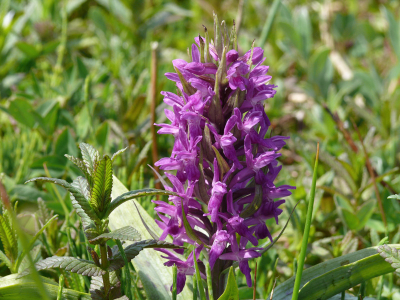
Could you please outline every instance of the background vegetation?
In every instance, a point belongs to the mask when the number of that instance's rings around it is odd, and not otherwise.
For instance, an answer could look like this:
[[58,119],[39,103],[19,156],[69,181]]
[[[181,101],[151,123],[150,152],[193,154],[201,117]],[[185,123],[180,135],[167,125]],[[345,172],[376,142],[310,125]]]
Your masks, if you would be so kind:
[[[176,86],[162,75],[173,70],[171,60],[177,58],[188,59],[187,50],[196,36],[204,32],[202,24],[212,30],[212,16],[213,10],[231,26],[233,18],[240,29],[238,46],[248,50],[253,40],[264,49],[273,83],[278,85],[276,96],[268,101],[265,108],[274,128],[272,133],[291,136],[280,160],[284,167],[278,182],[298,186],[286,203],[282,220],[286,221],[294,205],[309,194],[316,143],[320,141],[320,158],[314,214],[306,260],[307,266],[378,244],[386,236],[392,244],[400,241],[400,206],[398,200],[386,198],[400,192],[400,11],[400,2],[395,0],[307,1],[282,1],[270,29],[266,21],[272,6],[272,1],[195,0],[191,1],[77,0],[62,1],[52,0],[1,0],[0,9],[0,177],[14,206],[18,200],[17,212],[20,223],[28,234],[34,235],[52,216],[51,211],[59,215],[40,237],[34,259],[55,255],[70,255],[88,257],[78,220],[72,209],[68,193],[49,184],[23,184],[27,180],[36,176],[56,177],[70,180],[80,174],[78,169],[64,157],[65,153],[78,157],[78,142],[93,144],[102,153],[112,153],[124,147],[130,146],[115,162],[115,175],[130,189],[156,185],[151,169],[147,165],[169,154],[173,143],[170,137],[158,135],[154,141],[151,131],[152,103],[155,103],[155,121],[159,123],[165,120],[160,90],[174,91]],[[276,286],[294,274],[302,237],[307,205],[301,200],[285,233],[278,243],[258,260],[257,291],[260,298],[266,297],[276,278]],[[392,274],[366,282],[366,294],[377,295],[382,291],[381,299],[400,299],[400,277]],[[68,274],[67,287],[87,292],[89,282],[81,276]],[[252,290],[246,287],[244,277],[238,276],[241,298],[252,298]],[[143,207],[154,217],[153,205],[149,198],[140,200]],[[4,276],[16,271],[1,262],[0,274]],[[271,221],[272,232],[278,233],[283,224],[277,226]],[[47,277],[57,278],[59,274],[48,270]],[[0,249],[7,254],[4,240]],[[357,294],[358,287],[349,291]]]

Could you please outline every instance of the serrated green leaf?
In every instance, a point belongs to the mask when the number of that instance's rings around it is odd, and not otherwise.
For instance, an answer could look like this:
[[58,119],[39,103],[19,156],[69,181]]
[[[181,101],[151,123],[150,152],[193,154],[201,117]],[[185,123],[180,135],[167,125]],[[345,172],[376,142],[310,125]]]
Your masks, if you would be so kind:
[[[126,247],[124,250],[127,260],[129,261],[136,257],[139,253],[141,251],[146,248],[157,248],[176,249],[180,249],[184,248],[167,242],[151,239],[145,240],[134,243]],[[124,261],[121,254],[118,249],[109,261],[109,266],[108,271],[114,271],[119,269],[124,266]]]
[[235,278],[233,268],[232,266],[229,271],[228,279],[226,288],[224,292],[218,299],[219,300],[239,300],[239,291]]
[[9,260],[5,253],[0,250],[0,261],[4,262],[6,266],[7,266],[10,271],[13,270],[13,265],[11,261]]
[[170,191],[148,188],[146,189],[142,189],[138,190],[130,191],[119,196],[112,201],[109,206],[106,213],[105,212],[105,217],[108,217],[114,209],[115,209],[120,205],[127,201],[141,197],[146,196],[167,195],[173,195],[177,196],[177,194],[173,192]]
[[111,160],[113,162],[117,156],[121,154],[126,151],[129,147],[126,147],[124,148],[120,150],[119,150],[112,155]]
[[[100,276],[106,273],[105,271],[91,261],[80,259],[73,257],[66,257],[52,256],[41,261],[35,264],[35,267],[38,271],[46,269],[55,268],[60,268],[64,270],[79,274],[86,276]],[[28,274],[29,274],[29,269],[19,274],[19,278]]]
[[80,147],[82,155],[83,160],[86,166],[89,173],[89,174],[93,176],[95,166],[97,162],[100,158],[100,155],[98,151],[92,146],[88,144],[84,143],[80,143],[79,147]]
[[400,274],[400,250],[393,247],[391,247],[385,244],[378,247],[378,251],[380,255],[380,256],[384,258],[386,262],[390,263],[393,268],[397,270],[395,271]]
[[96,164],[93,177],[93,187],[91,191],[90,200],[90,204],[93,209],[97,212],[100,218],[105,215],[105,213],[111,201],[112,181],[113,171],[112,166],[112,162],[108,156],[105,156]]
[[102,243],[110,239],[114,239],[124,241],[140,241],[141,237],[140,233],[134,228],[130,226],[126,226],[113,231],[109,233],[106,233],[102,234],[91,240],[88,242],[95,244],[101,241]]
[[65,154],[64,156],[77,166],[85,175],[85,177],[90,179],[91,177],[88,172],[87,166],[86,165],[81,159]]
[[64,180],[53,178],[42,177],[39,177],[28,180],[27,183],[41,180],[42,181],[54,183],[63,187],[69,191],[71,196],[71,201],[74,208],[79,216],[81,217],[83,225],[86,227],[90,225],[93,221],[99,223],[100,221],[97,215],[90,205],[88,201],[82,193],[78,188],[81,184],[77,182],[82,180],[82,177],[79,177],[71,184]]
[[0,239],[1,239],[6,256],[13,262],[16,260],[18,253],[18,240],[16,232],[12,226],[12,222],[8,217],[8,211],[4,210],[3,215],[0,215]]

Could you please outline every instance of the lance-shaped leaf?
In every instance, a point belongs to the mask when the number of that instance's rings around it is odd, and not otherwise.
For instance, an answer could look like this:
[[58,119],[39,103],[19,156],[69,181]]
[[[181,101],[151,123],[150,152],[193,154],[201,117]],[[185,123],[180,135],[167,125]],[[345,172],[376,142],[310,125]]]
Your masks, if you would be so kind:
[[111,232],[102,234],[89,241],[90,243],[94,244],[103,243],[110,239],[131,241],[140,241],[141,237],[140,233],[134,228],[130,226],[126,226],[118,229]]
[[106,155],[96,164],[93,179],[93,187],[91,191],[90,200],[90,204],[93,209],[97,212],[99,217],[102,218],[109,205],[111,201],[112,182],[113,182],[112,175],[113,177],[113,172],[111,159]]
[[61,179],[42,177],[38,177],[29,180],[25,183],[36,181],[42,181],[54,183],[63,187],[69,191],[71,195],[71,200],[72,204],[78,215],[82,218],[82,222],[85,226],[89,226],[92,222],[92,221],[96,222],[100,222],[100,221],[94,210],[93,210],[88,201],[78,188],[78,183],[79,177],[73,182],[74,186],[66,181]]
[[[180,249],[184,248],[173,244],[168,242],[151,239],[145,240],[134,243],[128,246],[124,250],[124,252],[128,261],[129,261],[136,257],[139,253],[141,251],[146,248],[163,248],[176,249]],[[115,250],[114,254],[109,261],[109,266],[108,271],[114,271],[119,269],[124,266],[124,260],[119,250]]]
[[[94,264],[94,262],[73,257],[66,257],[52,256],[41,261],[35,264],[35,267],[38,271],[46,269],[55,268],[61,268],[61,269],[86,276],[99,276],[105,274],[106,272],[98,266]],[[30,270],[28,269],[20,274],[19,277],[25,276],[25,275],[29,274]]]
[[217,14],[213,13],[214,21],[214,42],[215,48],[219,57],[220,59],[221,57],[223,44],[222,46],[222,37],[221,28],[219,23]]
[[230,267],[229,272],[227,284],[226,288],[224,292],[218,299],[219,300],[239,300],[239,291],[235,278],[234,274],[233,267]]
[[212,145],[212,149],[213,149],[216,156],[220,173],[220,179],[222,182],[223,177],[230,169],[229,165],[228,164],[224,158],[222,156],[218,150],[213,146]]
[[189,96],[194,94],[196,93],[196,89],[189,83],[186,80],[183,76],[181,72],[176,68],[175,69],[175,70],[177,73],[181,82],[185,93],[189,95]]
[[80,147],[82,155],[83,160],[87,168],[89,174],[93,176],[94,171],[96,163],[100,158],[99,152],[92,146],[88,144],[84,143],[80,143],[79,147]]
[[138,190],[130,191],[119,196],[112,201],[109,206],[104,216],[107,217],[111,214],[111,212],[119,206],[127,201],[141,197],[147,196],[166,195],[172,195],[176,196],[178,195],[174,192],[163,190],[154,189],[150,188],[145,188],[147,189],[142,189]]
[[183,224],[185,228],[186,233],[190,239],[191,238],[194,242],[195,240],[199,245],[203,244],[205,247],[209,248],[209,246],[202,241],[196,234],[189,223],[186,216],[184,209],[183,203],[181,200],[181,206],[182,214]]
[[262,186],[258,185],[256,185],[255,190],[255,195],[253,201],[240,213],[240,217],[243,218],[247,218],[253,215],[258,211],[261,206],[262,202]]
[[400,274],[400,250],[389,246],[385,244],[378,247],[378,251],[380,255],[384,258],[386,262],[390,263],[393,268],[396,269],[397,274]]
[[227,85],[228,83],[227,75],[226,56],[227,51],[227,47],[226,45],[223,49],[220,65],[219,66],[216,75],[221,86],[222,85]]
[[112,155],[111,160],[113,162],[117,156],[121,154],[127,150],[129,148],[127,147],[124,148],[120,150],[119,150]]

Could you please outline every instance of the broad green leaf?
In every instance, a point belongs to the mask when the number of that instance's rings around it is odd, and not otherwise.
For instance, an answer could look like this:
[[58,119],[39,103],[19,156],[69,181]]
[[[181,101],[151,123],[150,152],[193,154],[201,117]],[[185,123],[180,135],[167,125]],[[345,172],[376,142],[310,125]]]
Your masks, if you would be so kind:
[[96,163],[94,172],[93,177],[93,187],[91,191],[90,200],[90,204],[93,209],[97,212],[100,218],[104,216],[111,200],[111,196],[113,176],[113,172],[112,163],[109,157],[106,154],[101,160]]
[[223,294],[217,299],[219,300],[239,300],[239,291],[235,278],[233,268],[232,266],[229,271],[229,272],[226,289],[225,290]]
[[74,156],[78,156],[78,148],[77,148],[75,140],[71,134],[69,129],[65,128],[63,132],[59,135],[56,141],[55,148],[55,155],[62,156],[66,154],[68,154]]
[[16,45],[19,50],[24,53],[25,56],[30,59],[33,59],[40,55],[40,51],[37,50],[35,46],[32,45],[25,42],[20,42],[16,43]]
[[[146,248],[159,248],[178,249],[183,247],[177,246],[168,242],[151,239],[145,240],[134,243],[126,247],[124,250],[127,260],[129,261],[136,257],[139,253],[141,251]],[[109,266],[108,271],[114,271],[119,269],[124,266],[124,259],[118,249],[109,261]]]
[[385,244],[378,247],[378,251],[380,255],[384,258],[386,262],[390,263],[393,268],[397,270],[395,271],[400,274],[400,250],[393,247],[391,247]]
[[95,222],[100,222],[96,214],[90,205],[88,201],[82,193],[77,187],[80,180],[80,176],[71,184],[64,180],[53,178],[41,177],[37,177],[39,178],[34,178],[27,181],[26,183],[40,180],[42,181],[54,183],[61,186],[65,188],[70,192],[71,196],[71,201],[73,206],[76,210],[77,213],[82,219],[84,226],[88,226],[91,222],[92,219]]
[[[35,282],[29,277],[17,278],[18,274],[13,274],[0,278],[0,294],[2,300],[18,300],[22,299],[37,300],[42,300],[42,296],[39,291]],[[84,293],[69,289],[64,288],[62,294],[62,299],[71,300],[91,300],[90,294]],[[57,300],[58,285],[55,281],[45,277],[40,277],[45,287],[51,300]]]
[[[64,270],[79,274],[86,276],[102,276],[106,272],[94,263],[94,262],[73,257],[66,257],[52,256],[36,263],[35,267],[38,271],[46,269],[55,268],[60,268]],[[20,274],[19,277],[25,276],[25,275],[29,274],[30,270],[28,269]]]
[[349,211],[349,210],[342,208],[341,211],[342,215],[346,225],[347,225],[349,229],[354,230],[358,230],[356,229],[360,227],[360,222],[356,215]]
[[36,122],[35,116],[36,112],[33,109],[31,105],[27,100],[23,99],[16,99],[12,101],[11,101],[9,106],[8,108],[8,112],[14,119],[32,129]]
[[[319,278],[318,280],[322,281],[322,279],[326,280],[325,284],[328,285],[332,282],[330,279],[333,273],[329,272],[336,271],[338,273],[334,273],[337,279],[342,277],[349,282],[348,276],[357,275],[356,277],[351,277],[350,279],[354,278],[358,280],[359,272],[349,272],[353,266],[357,271],[361,267],[367,267],[368,270],[362,272],[360,276],[367,276],[370,278],[382,275],[377,274],[382,266],[382,258],[380,261],[376,259],[376,255],[377,247],[373,247],[358,251],[332,259],[308,268],[303,271],[300,287],[302,287],[313,279]],[[273,300],[289,300],[292,298],[294,279],[296,278],[292,277],[276,287],[274,291]],[[315,291],[317,294],[319,289],[324,290],[324,286],[315,285]],[[302,290],[300,290],[299,299],[309,300],[309,298],[304,298]],[[400,248],[400,244],[396,244],[394,245],[390,245],[391,247]],[[352,265],[359,261],[363,261],[361,265]],[[374,271],[374,263],[376,263],[377,268],[377,272]],[[384,274],[391,272],[392,268],[386,270],[389,270]],[[367,259],[367,264],[362,260]],[[348,268],[342,269],[347,266],[351,266]],[[372,263],[369,268],[368,263]],[[374,276],[370,277],[368,276],[375,274]],[[323,276],[327,273],[326,277]]]
[[80,143],[79,147],[80,147],[82,153],[82,157],[85,164],[90,175],[93,175],[94,171],[95,165],[100,158],[99,152],[93,147],[91,145],[83,143]]
[[125,193],[113,199],[109,206],[105,215],[105,217],[108,217],[117,207],[126,202],[137,198],[146,196],[167,195],[178,195],[175,193],[170,191],[154,189],[152,188],[145,188],[147,189],[143,189],[131,191]]
[[345,291],[361,283],[373,278],[392,272],[394,269],[388,264],[384,260],[379,254],[376,254],[371,256],[346,265],[333,270],[313,279],[304,285],[299,294],[299,300],[303,299],[306,300],[322,300],[327,299],[343,291]]
[[376,205],[376,201],[374,200],[369,200],[362,204],[361,206],[357,212],[357,218],[358,218],[360,223],[359,226],[358,230],[363,228],[368,220],[369,220],[374,212]]
[[[131,261],[139,276],[148,299],[171,300],[170,286],[172,285],[172,269],[163,265],[165,261],[161,256],[163,254],[152,249],[145,249]],[[142,223],[134,204],[135,203],[141,215],[149,228],[159,236],[162,234],[162,231],[155,222],[134,198],[133,200],[125,203],[117,207],[109,217],[109,226],[112,231],[125,226],[132,226],[137,229],[143,238],[148,239],[152,238]],[[114,177],[113,189],[112,194],[114,199],[128,191],[118,179]],[[177,297],[178,300],[192,299],[192,293],[186,285],[182,292]],[[186,282],[190,284],[192,278],[188,277]],[[172,242],[171,238],[167,237],[166,242]]]
[[134,228],[130,226],[125,226],[127,227],[120,228],[109,233],[105,233],[98,236],[89,242],[95,244],[99,242],[104,242],[110,239],[115,239],[125,241],[140,241],[141,237],[140,233]]

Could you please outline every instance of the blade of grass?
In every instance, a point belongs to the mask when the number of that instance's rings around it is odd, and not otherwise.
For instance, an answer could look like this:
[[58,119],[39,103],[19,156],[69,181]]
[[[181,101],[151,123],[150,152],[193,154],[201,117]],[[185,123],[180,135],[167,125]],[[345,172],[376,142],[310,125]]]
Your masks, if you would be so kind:
[[26,238],[25,234],[21,227],[20,227],[15,214],[11,207],[11,203],[7,194],[6,190],[0,179],[0,197],[5,209],[9,210],[10,214],[12,217],[12,221],[15,228],[18,236],[21,242],[23,251],[25,251],[29,262],[30,273],[32,278],[35,283],[42,298],[42,299],[47,300],[49,299],[49,297],[43,282],[40,277],[38,272],[35,267],[31,254],[30,255],[29,243]]
[[271,30],[272,25],[279,8],[280,4],[280,0],[274,0],[273,5],[272,3],[271,9],[269,13],[266,21],[263,28],[260,39],[260,43],[259,46],[262,47],[265,45],[266,41]]
[[125,264],[124,270],[125,272],[125,285],[124,283],[125,290],[125,294],[129,299],[133,299],[131,287],[131,278],[129,268],[129,263],[125,254],[122,244],[119,240],[115,240],[116,243],[123,259]]
[[201,300],[207,300],[205,294],[200,273],[198,266],[197,260],[195,252],[195,248],[194,247],[193,254],[194,264],[196,272],[196,276],[198,289],[200,293],[200,296]]
[[292,300],[297,300],[298,298],[299,291],[304,264],[306,253],[308,242],[309,233],[311,225],[313,209],[317,176],[318,161],[319,153],[319,142],[317,145],[317,150],[314,168],[313,175],[312,183],[308,208],[307,212],[306,221],[302,243],[301,250],[298,260],[297,270],[296,275],[295,282],[293,290]]
[[212,283],[211,270],[209,262],[208,261],[205,263],[206,271],[207,280],[208,292],[209,300],[214,300],[213,293]]
[[[29,244],[28,249],[31,249],[38,238],[44,231],[47,227],[54,219],[58,217],[58,215],[55,215],[49,220],[47,222],[35,235],[32,239]],[[23,258],[25,257],[26,253],[24,250],[18,258],[15,266],[15,270],[17,271]]]
[[267,293],[266,295],[270,295],[272,291],[275,279],[275,275],[277,266],[279,259],[279,257],[277,257],[274,264],[273,272],[271,278],[271,279],[268,286]]

